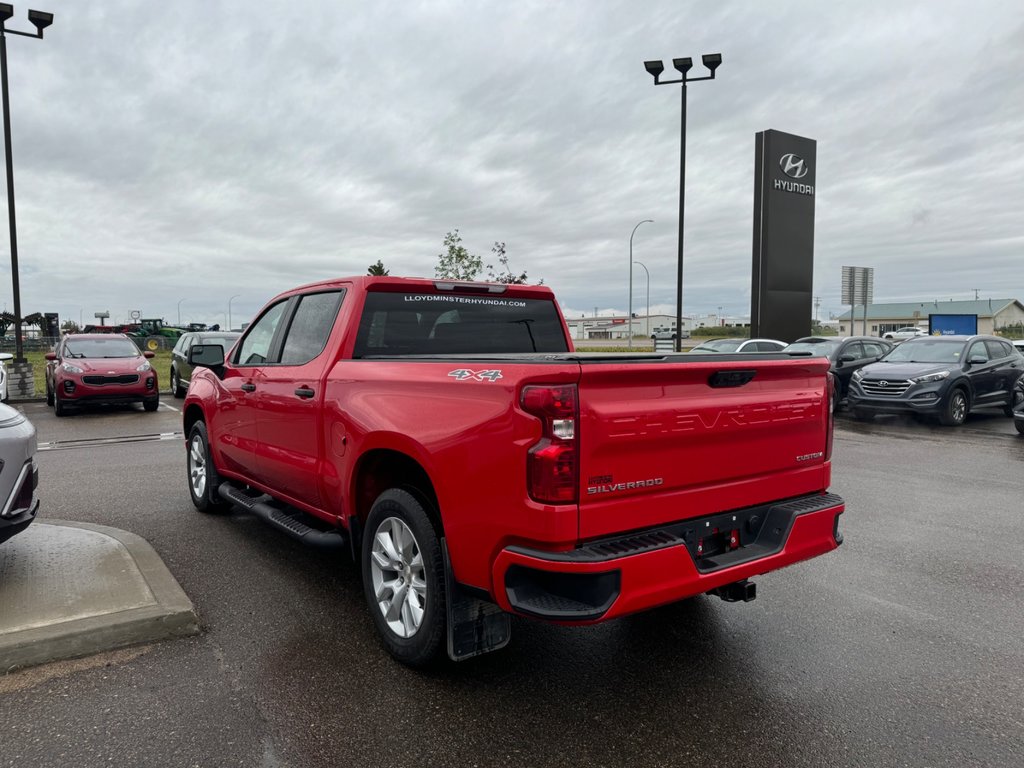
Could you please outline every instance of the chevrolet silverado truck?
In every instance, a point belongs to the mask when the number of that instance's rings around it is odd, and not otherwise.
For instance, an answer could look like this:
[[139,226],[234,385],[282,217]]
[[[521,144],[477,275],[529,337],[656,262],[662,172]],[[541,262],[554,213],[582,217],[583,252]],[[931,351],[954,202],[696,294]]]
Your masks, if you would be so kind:
[[349,550],[361,568],[370,615],[387,651],[404,664],[421,666],[444,654],[457,660],[502,647],[509,640],[511,614],[565,624],[592,624],[710,592],[730,601],[754,599],[751,578],[831,551],[843,541],[837,525],[844,501],[829,491],[833,424],[827,359],[772,353],[698,355],[576,353],[554,296],[547,287],[366,276],[320,282],[287,291],[269,302],[226,356],[222,346],[195,344],[188,358],[196,367],[182,409],[189,494],[201,513],[241,507],[308,544]]

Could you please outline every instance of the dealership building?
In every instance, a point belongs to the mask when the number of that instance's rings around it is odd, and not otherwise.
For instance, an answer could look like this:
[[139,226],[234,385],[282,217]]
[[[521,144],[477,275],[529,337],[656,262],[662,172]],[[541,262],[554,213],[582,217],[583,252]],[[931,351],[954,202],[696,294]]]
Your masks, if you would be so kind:
[[964,315],[977,317],[977,333],[990,334],[1004,328],[1020,329],[1024,324],[1024,305],[1017,299],[992,299],[873,304],[867,305],[866,318],[867,331],[865,335],[864,326],[865,306],[856,306],[853,312],[847,311],[838,318],[840,335],[858,335],[881,336],[900,327],[915,326],[928,329],[929,315]]

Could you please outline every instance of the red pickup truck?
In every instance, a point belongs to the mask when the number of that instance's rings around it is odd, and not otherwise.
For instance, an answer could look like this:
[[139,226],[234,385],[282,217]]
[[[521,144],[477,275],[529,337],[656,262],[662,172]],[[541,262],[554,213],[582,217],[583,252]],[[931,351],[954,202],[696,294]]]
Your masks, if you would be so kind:
[[188,357],[197,366],[183,408],[189,488],[194,505],[205,513],[240,505],[308,544],[349,548],[361,566],[370,613],[387,651],[404,663],[421,666],[446,651],[455,660],[498,648],[508,642],[511,613],[567,624],[595,623],[708,592],[732,601],[754,599],[752,577],[831,551],[843,541],[837,527],[844,501],[829,492],[833,387],[826,358],[769,353],[701,355],[576,353],[554,296],[547,287],[357,276],[303,286],[274,297],[227,354],[221,346],[194,345]]

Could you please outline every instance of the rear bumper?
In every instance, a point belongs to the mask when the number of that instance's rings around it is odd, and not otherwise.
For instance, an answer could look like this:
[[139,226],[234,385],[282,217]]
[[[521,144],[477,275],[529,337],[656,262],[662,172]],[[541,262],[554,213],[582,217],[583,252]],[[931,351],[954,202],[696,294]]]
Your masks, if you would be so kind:
[[[820,494],[777,504],[737,511],[634,533],[619,538],[599,541],[565,552],[549,552],[517,546],[503,548],[492,565],[496,601],[505,610],[561,623],[593,623],[671,603],[824,554],[838,547],[843,542],[838,530],[838,519],[845,509],[843,499],[833,494]],[[722,530],[726,541],[734,534],[740,546],[709,552],[712,532]]]

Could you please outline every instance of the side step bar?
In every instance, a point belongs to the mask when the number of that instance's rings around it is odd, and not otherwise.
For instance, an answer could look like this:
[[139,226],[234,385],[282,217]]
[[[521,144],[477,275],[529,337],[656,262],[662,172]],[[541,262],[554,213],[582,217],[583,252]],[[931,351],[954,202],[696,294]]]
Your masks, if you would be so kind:
[[217,489],[219,495],[229,502],[245,509],[269,524],[307,545],[323,549],[339,549],[345,547],[347,542],[344,532],[338,529],[327,531],[318,530],[304,522],[305,513],[292,509],[285,510],[277,506],[268,494],[257,497],[251,496],[227,482],[221,482]]

